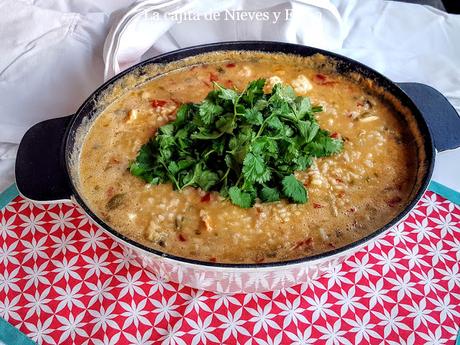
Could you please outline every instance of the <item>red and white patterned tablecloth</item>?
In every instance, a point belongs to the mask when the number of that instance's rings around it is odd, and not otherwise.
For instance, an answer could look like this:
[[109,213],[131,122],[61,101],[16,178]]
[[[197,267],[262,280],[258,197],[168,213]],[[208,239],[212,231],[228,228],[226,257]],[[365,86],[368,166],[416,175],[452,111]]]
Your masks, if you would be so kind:
[[162,277],[145,270],[122,251],[121,247],[88,219],[79,208],[72,204],[36,205],[18,197],[0,211],[0,316],[40,344],[289,344],[454,344],[460,321],[460,207],[429,190],[406,220],[373,245],[365,248],[339,266],[330,268],[327,274],[286,290],[263,293],[230,295],[199,291],[167,281]]

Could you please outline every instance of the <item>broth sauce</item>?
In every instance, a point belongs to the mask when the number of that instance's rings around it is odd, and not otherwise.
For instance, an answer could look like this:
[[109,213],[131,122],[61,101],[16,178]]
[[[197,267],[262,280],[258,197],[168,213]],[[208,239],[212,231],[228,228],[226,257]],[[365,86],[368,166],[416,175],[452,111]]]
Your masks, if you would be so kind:
[[[103,111],[93,123],[85,139],[80,157],[79,168],[80,187],[82,194],[93,211],[108,224],[125,235],[148,246],[179,256],[213,262],[242,263],[281,261],[312,255],[343,246],[364,237],[387,223],[405,207],[415,183],[417,167],[417,148],[403,116],[388,102],[369,86],[322,67],[306,58],[303,64],[287,55],[263,54],[256,59],[222,54],[215,62],[190,66],[167,73],[125,93]],[[181,191],[174,190],[170,184],[151,185],[131,175],[128,169],[129,163],[134,160],[141,146],[162,126],[175,118],[175,112],[181,103],[202,101],[212,89],[212,81],[242,90],[250,81],[266,77],[268,89],[278,82],[290,84],[298,95],[308,96],[313,104],[322,106],[324,111],[316,115],[320,126],[345,140],[343,152],[335,156],[317,159],[307,171],[296,172],[296,176],[309,190],[309,201],[305,204],[290,204],[285,201],[270,203],[258,203],[250,209],[239,208],[215,192],[207,193],[198,189],[186,188]]]

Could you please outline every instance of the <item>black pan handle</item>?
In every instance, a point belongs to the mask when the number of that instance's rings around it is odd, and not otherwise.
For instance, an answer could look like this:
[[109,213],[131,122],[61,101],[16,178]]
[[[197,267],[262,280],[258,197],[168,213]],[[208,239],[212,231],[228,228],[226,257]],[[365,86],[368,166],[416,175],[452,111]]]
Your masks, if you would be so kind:
[[64,156],[63,151],[63,143],[67,127],[73,115],[70,116],[47,120],[36,124],[27,131],[20,143],[16,159],[15,170],[16,185],[21,195],[31,200],[41,202],[45,201],[64,200],[68,200],[72,194],[63,160]]
[[453,149],[460,147],[460,117],[456,110],[440,92],[430,86],[423,84],[422,83],[398,83],[398,85],[413,101],[422,114],[428,124],[434,139],[434,145],[438,152]]

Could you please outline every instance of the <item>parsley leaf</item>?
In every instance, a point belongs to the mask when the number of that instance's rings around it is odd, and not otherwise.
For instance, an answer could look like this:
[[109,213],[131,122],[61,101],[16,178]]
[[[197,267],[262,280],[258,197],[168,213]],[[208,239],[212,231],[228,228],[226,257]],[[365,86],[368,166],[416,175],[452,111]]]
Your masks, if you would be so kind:
[[266,165],[261,155],[259,154],[256,155],[250,152],[246,156],[243,162],[243,166],[242,171],[244,176],[247,181],[254,182],[256,181],[260,183],[267,182],[270,178],[271,174]]
[[210,190],[219,180],[219,178],[218,174],[209,170],[205,170],[198,176],[196,182],[198,186],[202,189],[206,191]]
[[214,103],[210,100],[209,99],[205,99],[201,104],[199,107],[199,113],[200,117],[204,124],[208,125],[212,123],[214,119],[214,117],[221,114],[223,110],[224,109],[220,106]]
[[245,113],[242,115],[246,118],[247,122],[253,125],[261,125],[263,122],[263,118],[262,114],[258,109],[254,108],[249,108],[251,109],[246,109]]
[[217,94],[220,99],[231,101],[235,106],[239,98],[239,94],[234,90],[225,88],[217,83],[214,82],[214,84],[217,88]]
[[247,208],[251,207],[254,203],[255,201],[252,197],[250,193],[245,192],[241,191],[241,189],[235,186],[231,186],[233,187],[229,188],[228,193],[233,204],[234,204],[243,208]]
[[261,189],[260,193],[260,197],[262,201],[266,202],[270,202],[279,201],[280,199],[280,194],[277,188],[272,188],[265,186]]
[[283,194],[294,202],[297,203],[305,203],[307,200],[307,191],[303,185],[300,181],[296,179],[294,175],[290,175],[283,178],[282,182],[283,190]]
[[[265,83],[265,79],[259,79],[249,83],[247,87],[243,96],[244,100],[248,102],[248,103],[252,105],[257,101],[255,100],[260,101],[260,99],[263,95],[264,94],[263,90]],[[260,104],[259,102],[259,106],[260,108]]]
[[312,109],[310,100],[306,97],[297,97],[296,100],[296,105],[297,109],[296,114],[299,119],[303,119],[307,115],[311,115]]

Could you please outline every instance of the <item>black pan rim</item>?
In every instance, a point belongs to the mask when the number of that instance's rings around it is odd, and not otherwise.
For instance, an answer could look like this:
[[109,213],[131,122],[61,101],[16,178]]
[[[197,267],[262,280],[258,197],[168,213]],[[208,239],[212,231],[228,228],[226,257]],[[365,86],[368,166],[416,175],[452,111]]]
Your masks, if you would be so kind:
[[[427,189],[431,179],[433,172],[436,153],[431,132],[421,113],[407,94],[393,82],[375,70],[359,62],[344,56],[322,49],[296,44],[272,41],[229,41],[227,42],[218,42],[193,46],[165,53],[141,62],[116,75],[104,83],[92,93],[77,111],[71,121],[65,135],[63,149],[65,168],[69,181],[69,185],[75,200],[90,218],[111,235],[135,248],[157,256],[184,264],[213,268],[228,269],[248,269],[273,268],[300,265],[325,259],[333,259],[351,250],[361,247],[401,222],[405,217],[417,204]],[[79,127],[78,119],[86,117],[81,111],[99,95],[117,80],[139,68],[155,63],[166,63],[192,56],[215,51],[258,51],[270,53],[282,53],[300,55],[296,50],[310,50],[313,54],[302,54],[307,56],[319,53],[344,63],[349,64],[358,72],[366,72],[389,86],[391,94],[399,93],[401,97],[395,95],[398,99],[405,98],[402,103],[409,108],[417,123],[424,137],[428,165],[419,189],[407,206],[388,223],[362,238],[347,245],[318,254],[285,261],[254,263],[216,263],[177,256],[148,247],[125,236],[111,227],[103,221],[93,212],[80,195],[71,177],[69,154],[66,154],[71,151],[70,133]]]

